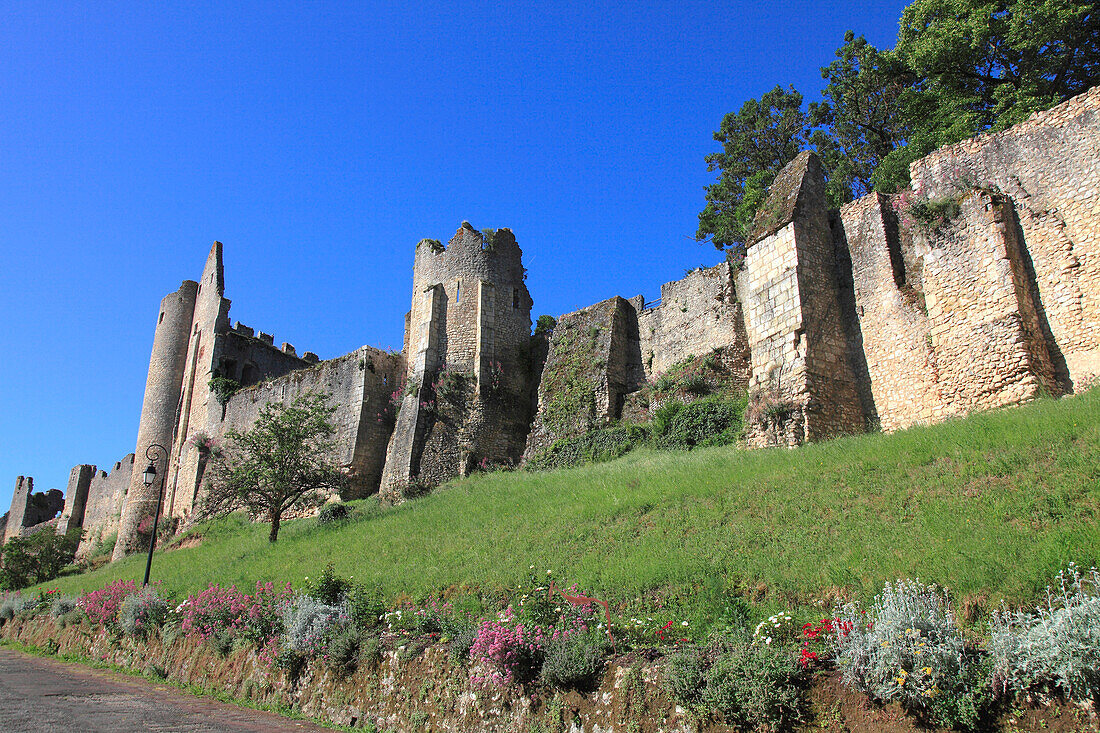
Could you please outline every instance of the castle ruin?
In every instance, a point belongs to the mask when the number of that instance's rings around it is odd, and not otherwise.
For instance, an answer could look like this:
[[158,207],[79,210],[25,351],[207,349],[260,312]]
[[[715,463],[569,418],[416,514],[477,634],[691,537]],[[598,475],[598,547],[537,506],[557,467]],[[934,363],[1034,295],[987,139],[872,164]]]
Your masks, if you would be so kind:
[[[229,319],[220,243],[213,244],[200,281],[186,281],[159,306],[136,448],[108,473],[86,464],[73,467],[62,509],[59,496],[45,502],[50,519],[31,511],[32,480],[20,477],[4,531],[6,539],[50,521],[58,532],[83,528],[82,555],[116,534],[115,559],[145,544],[157,495],[141,481],[149,444],[166,448],[164,516],[186,522],[199,510],[210,441],[251,426],[263,405],[312,391],[329,393],[336,407],[337,459],[350,476],[346,499],[378,493],[390,502],[488,464],[516,464],[560,440],[618,420],[645,419],[652,408],[638,398],[647,384],[684,358],[714,353],[752,401],[745,430],[749,447],[787,446],[880,428],[888,431],[1083,388],[1100,376],[1100,87],[1005,130],[947,146],[912,164],[913,192],[898,197],[872,193],[835,211],[826,205],[823,171],[813,152],[803,152],[778,175],[756,220],[743,262],[700,269],[662,287],[660,302],[613,297],[561,317],[550,335],[531,336],[531,307],[520,250],[510,229],[480,233],[465,222],[446,245],[425,239],[417,246],[403,351],[394,354],[366,347],[326,362]],[[911,206],[913,200],[939,202],[952,211],[940,221],[919,220]],[[231,396],[218,385],[241,385]]]

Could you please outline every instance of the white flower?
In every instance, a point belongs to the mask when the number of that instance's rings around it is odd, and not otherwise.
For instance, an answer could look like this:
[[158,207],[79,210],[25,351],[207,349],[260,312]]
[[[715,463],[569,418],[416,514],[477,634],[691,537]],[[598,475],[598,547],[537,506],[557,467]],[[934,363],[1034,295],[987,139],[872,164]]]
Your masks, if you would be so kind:
[[683,621],[681,624],[681,626],[685,627],[689,626],[689,622],[687,621]]

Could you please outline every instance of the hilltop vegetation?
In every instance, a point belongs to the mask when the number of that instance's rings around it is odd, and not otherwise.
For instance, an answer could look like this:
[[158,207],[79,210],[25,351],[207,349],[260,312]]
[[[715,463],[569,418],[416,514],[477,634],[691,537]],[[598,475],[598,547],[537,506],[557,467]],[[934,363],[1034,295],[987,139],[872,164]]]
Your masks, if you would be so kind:
[[[322,524],[312,517],[287,522],[276,546],[267,542],[267,528],[237,515],[203,524],[154,558],[153,575],[174,596],[201,590],[212,582],[251,587],[256,581],[301,584],[331,562],[338,573],[381,588],[388,603],[443,594],[487,605],[524,584],[531,565],[608,602],[623,617],[638,612],[687,620],[692,634],[702,634],[737,597],[764,609],[830,604],[839,597],[869,598],[887,578],[906,576],[945,584],[959,600],[988,607],[998,599],[1029,604],[1070,560],[1086,567],[1100,558],[1100,389],[1079,396],[1039,402],[894,434],[851,437],[791,450],[744,451],[729,447],[701,448],[688,453],[640,449],[612,462],[553,472],[495,472],[456,481],[430,495],[387,510],[370,500],[353,503],[347,519]],[[140,578],[145,558],[138,556],[48,584],[65,592],[96,589],[117,578]]]

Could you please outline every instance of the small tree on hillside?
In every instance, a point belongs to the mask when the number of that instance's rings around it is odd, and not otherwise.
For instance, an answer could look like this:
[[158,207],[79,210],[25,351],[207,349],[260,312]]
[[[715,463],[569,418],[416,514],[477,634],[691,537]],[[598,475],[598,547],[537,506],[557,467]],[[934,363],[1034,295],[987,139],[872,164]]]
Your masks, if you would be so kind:
[[251,429],[241,432],[230,430],[226,436],[226,447],[217,460],[203,505],[204,513],[213,516],[226,514],[243,507],[254,517],[266,517],[271,524],[269,541],[276,542],[282,517],[290,509],[310,509],[324,503],[329,493],[340,490],[345,485],[346,477],[328,458],[335,446],[335,429],[329,420],[336,408],[330,404],[328,395],[308,393],[297,397],[291,404],[269,403],[261,409],[259,417]]
[[81,529],[75,528],[64,534],[56,534],[51,526],[28,537],[13,537],[0,550],[0,589],[12,590],[51,580],[59,576],[63,568],[72,561],[81,537]]

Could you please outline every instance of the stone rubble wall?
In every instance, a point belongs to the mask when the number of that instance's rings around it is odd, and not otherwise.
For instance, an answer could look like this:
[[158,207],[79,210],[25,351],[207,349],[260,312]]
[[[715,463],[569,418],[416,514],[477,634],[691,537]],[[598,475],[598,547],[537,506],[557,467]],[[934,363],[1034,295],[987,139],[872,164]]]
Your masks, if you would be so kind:
[[651,381],[685,358],[706,353],[716,348],[739,347],[747,353],[747,338],[735,284],[736,270],[728,263],[724,262],[712,267],[692,270],[684,279],[663,284],[661,288],[661,303],[657,308],[639,309],[637,315],[641,357],[645,381]]
[[933,198],[955,195],[960,186],[975,185],[996,190],[1011,198],[1019,230],[1034,271],[1045,317],[1065,365],[1063,369],[1073,384],[1088,383],[1100,374],[1100,238],[1100,86],[1050,109],[1033,114],[1029,119],[1004,131],[978,136],[938,150],[912,164],[911,173],[914,189]]
[[[84,533],[76,554],[77,559],[82,559],[88,556],[100,542],[118,531],[120,519],[135,465],[135,455],[131,452],[114,464],[110,472],[97,470],[89,483],[82,525]],[[142,472],[147,464],[143,463],[141,468]]]

